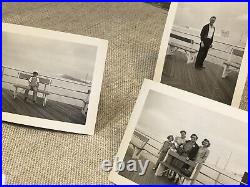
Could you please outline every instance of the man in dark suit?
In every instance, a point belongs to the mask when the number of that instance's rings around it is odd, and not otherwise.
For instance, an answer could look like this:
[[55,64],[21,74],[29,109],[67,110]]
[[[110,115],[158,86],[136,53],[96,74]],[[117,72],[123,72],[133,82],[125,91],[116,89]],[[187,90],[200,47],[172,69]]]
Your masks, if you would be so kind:
[[196,59],[195,66],[196,69],[200,69],[204,68],[203,63],[205,59],[207,56],[209,49],[210,48],[212,47],[213,39],[215,31],[214,22],[215,24],[216,18],[217,17],[213,16],[210,19],[210,23],[206,25],[202,28],[202,30],[200,34],[201,43],[200,44],[200,48]]
[[184,153],[186,153],[183,155],[186,155],[187,160],[195,160],[195,158],[198,152],[199,148],[199,147],[196,142],[198,138],[196,134],[192,134],[190,138],[192,139],[186,141],[186,142],[183,146]]
[[[191,138],[190,140],[186,141],[184,145],[183,146],[183,154],[181,155],[186,156],[186,160],[190,160],[194,161],[198,152],[199,148],[198,144],[196,142],[198,138],[199,137],[195,134],[192,134],[190,138]],[[181,172],[185,175],[189,177],[190,177],[192,173],[193,172],[188,169],[190,168],[188,164],[184,164],[181,169]]]

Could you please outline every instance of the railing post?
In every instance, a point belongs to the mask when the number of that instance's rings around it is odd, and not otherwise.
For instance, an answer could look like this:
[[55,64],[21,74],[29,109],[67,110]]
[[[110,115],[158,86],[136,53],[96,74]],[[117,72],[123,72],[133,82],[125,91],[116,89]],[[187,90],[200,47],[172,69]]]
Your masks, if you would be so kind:
[[216,177],[214,185],[215,184],[217,184],[219,180],[221,174],[222,173],[218,172],[218,176]]

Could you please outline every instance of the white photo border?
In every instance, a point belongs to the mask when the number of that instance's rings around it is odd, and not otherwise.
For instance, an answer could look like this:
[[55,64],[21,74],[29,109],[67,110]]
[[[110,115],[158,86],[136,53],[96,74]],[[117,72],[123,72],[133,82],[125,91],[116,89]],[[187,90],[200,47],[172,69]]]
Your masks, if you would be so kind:
[[64,122],[32,117],[4,112],[2,112],[2,121],[18,124],[49,129],[60,131],[72,132],[73,133],[93,135],[94,133],[96,121],[101,90],[104,71],[105,67],[105,63],[108,47],[108,41],[106,40],[79,35],[61,32],[31,27],[25,26],[6,23],[2,23],[2,31],[11,33],[28,35],[38,37],[49,39],[53,39],[77,43],[84,44],[97,47],[96,59],[94,67],[93,77],[90,96],[89,99],[88,111],[85,125],[81,124],[77,124]]
[[[165,59],[169,41],[170,39],[170,33],[171,33],[175,18],[178,6],[179,3],[175,2],[171,2],[171,3],[168,15],[163,34],[160,47],[160,51],[159,52],[155,70],[153,80],[157,82],[161,82],[161,78],[162,76]],[[245,86],[247,80],[248,74],[248,39],[247,39],[243,57],[236,85],[234,91],[233,98],[231,104],[231,106],[239,108],[241,100]]]
[[[124,160],[125,155],[139,120],[144,107],[145,103],[150,91],[154,91],[186,102],[215,112],[229,117],[248,124],[248,112],[230,106],[195,94],[166,85],[146,79],[144,81],[137,100],[133,111],[126,130],[119,148],[118,152],[116,156],[120,160]],[[116,184],[136,184],[136,183],[122,176],[114,169],[110,172],[109,179],[110,181]]]

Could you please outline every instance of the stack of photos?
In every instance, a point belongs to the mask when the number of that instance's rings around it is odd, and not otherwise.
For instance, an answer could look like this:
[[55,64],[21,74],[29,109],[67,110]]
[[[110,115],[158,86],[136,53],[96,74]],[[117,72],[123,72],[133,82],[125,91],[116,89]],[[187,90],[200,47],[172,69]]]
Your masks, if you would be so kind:
[[3,120],[9,122],[69,132],[84,134],[93,134],[95,125],[98,105],[105,62],[107,49],[107,41],[99,39],[59,32],[17,25],[3,23],[2,38],[3,38],[2,61],[2,102]]
[[157,64],[155,71],[154,81],[145,80],[141,90],[117,155],[117,160],[121,160],[116,168],[112,169],[109,180],[118,184],[237,184],[248,185],[248,112],[238,109],[247,77],[248,70],[247,59],[248,9],[246,3],[199,3],[171,3],[159,53]]
[[[165,3],[166,10],[170,6],[158,57],[153,81],[145,79],[140,92],[126,131],[116,157],[118,161],[117,167],[113,167],[109,177],[110,181],[119,184],[228,184],[248,185],[248,112],[238,109],[248,75],[248,62],[247,58],[248,48],[248,4],[243,2],[213,2],[193,3]],[[108,46],[108,41],[84,36],[17,25],[2,23],[2,119],[7,122],[74,133],[94,135],[95,126],[105,63]]]

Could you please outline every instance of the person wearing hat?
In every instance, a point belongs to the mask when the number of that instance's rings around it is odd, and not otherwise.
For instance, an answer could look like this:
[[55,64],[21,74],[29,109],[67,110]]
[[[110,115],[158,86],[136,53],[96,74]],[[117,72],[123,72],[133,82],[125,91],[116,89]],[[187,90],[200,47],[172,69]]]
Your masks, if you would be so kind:
[[25,91],[25,99],[23,100],[27,101],[28,95],[28,94],[30,90],[33,91],[33,102],[36,103],[37,97],[37,93],[39,85],[39,83],[38,72],[36,71],[34,71],[32,76],[31,76],[29,80],[28,78],[28,84],[29,84],[27,89]]
[[171,147],[174,147],[174,142],[173,144],[174,139],[173,135],[169,135],[167,138],[167,141],[164,142],[163,145],[160,150],[158,154],[159,154],[158,160],[157,161],[153,169],[154,170],[156,170],[158,167],[160,163],[161,162],[163,161],[168,151]]

